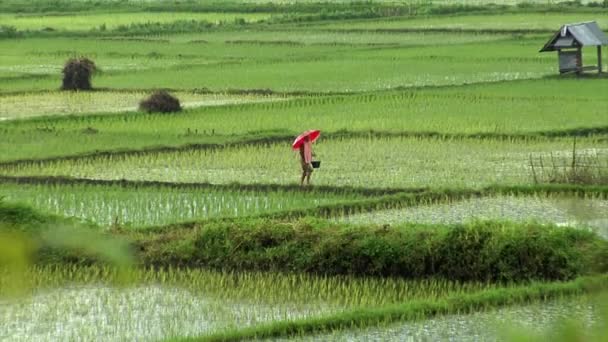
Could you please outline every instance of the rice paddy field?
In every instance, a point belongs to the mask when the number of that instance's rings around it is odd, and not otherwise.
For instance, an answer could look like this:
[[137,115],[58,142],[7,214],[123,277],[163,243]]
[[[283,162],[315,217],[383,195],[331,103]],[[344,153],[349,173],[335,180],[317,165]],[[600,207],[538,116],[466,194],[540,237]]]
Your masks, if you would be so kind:
[[[602,341],[608,321],[606,304],[608,261],[608,82],[605,72],[559,75],[556,54],[538,52],[562,24],[593,21],[608,31],[608,8],[604,2],[518,1],[285,1],[235,0],[226,1],[0,0],[0,341],[242,341],[418,341],[425,340],[476,341],[570,340]],[[96,63],[90,90],[62,91],[63,70],[68,59],[85,57]],[[301,185],[300,154],[291,147],[294,137],[310,128],[322,130],[313,146],[313,159],[322,162],[313,172],[310,185]],[[140,102],[160,89],[180,99],[181,112],[165,113],[140,110]],[[584,65],[597,64],[596,47],[582,49]],[[601,58],[608,65],[608,50]]]

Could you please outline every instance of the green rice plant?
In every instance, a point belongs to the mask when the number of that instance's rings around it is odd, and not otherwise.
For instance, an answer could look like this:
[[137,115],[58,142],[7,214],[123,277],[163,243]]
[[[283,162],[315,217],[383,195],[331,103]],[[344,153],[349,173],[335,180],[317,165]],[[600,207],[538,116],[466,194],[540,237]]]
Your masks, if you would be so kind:
[[171,341],[240,341],[246,339],[258,339],[297,336],[373,326],[385,326],[391,322],[404,321],[412,321],[454,313],[460,314],[485,309],[554,298],[561,298],[586,292],[590,289],[584,283],[596,283],[589,293],[598,292],[605,288],[606,280],[604,276],[596,279],[579,279],[573,282],[545,284],[536,284],[508,289],[489,290],[471,294],[451,297],[435,301],[413,301],[399,305],[354,310],[326,316],[293,320],[288,320],[250,327],[225,331],[214,334],[203,335],[192,338],[176,338]]
[[485,14],[480,14],[460,16],[440,16],[420,18],[401,18],[394,20],[372,20],[356,22],[340,22],[323,25],[321,29],[344,30],[392,30],[396,31],[403,30],[426,30],[431,31],[435,30],[456,31],[502,32],[527,31],[547,33],[552,33],[564,24],[569,23],[599,20],[598,25],[603,26],[608,25],[608,21],[599,17],[594,13],[580,13],[516,13],[491,15]]
[[[563,136],[605,134],[606,130],[605,114],[602,110],[607,103],[602,95],[608,89],[602,80],[553,80],[548,80],[408,92],[396,92],[350,96],[319,97],[251,105],[224,106],[189,110],[178,117],[168,117],[160,115],[134,115],[130,113],[112,116],[103,115],[63,118],[51,118],[14,122],[0,122],[0,130],[5,138],[0,143],[0,160],[39,158],[51,156],[80,154],[97,150],[140,149],[152,146],[174,146],[235,141],[254,138],[279,136],[288,141],[307,127],[319,127],[326,134],[356,133],[374,136],[375,132],[406,135],[471,136],[506,138],[520,138],[527,135]],[[101,111],[127,110],[136,106],[134,96],[144,93],[121,94],[110,92],[68,97],[51,94],[0,97],[0,113],[8,118],[41,114],[52,114],[55,108],[67,113],[92,112],[98,107]],[[185,99],[186,105],[206,104],[208,98],[213,104],[241,102],[281,100],[281,96],[229,95],[191,95],[177,93]],[[20,112],[19,101],[45,101],[40,109],[27,106]],[[571,93],[575,101],[553,96],[554,89]],[[99,131],[94,137],[83,133],[89,126]],[[28,143],[35,139],[39,144]]]
[[[364,307],[425,298],[441,298],[450,294],[463,294],[496,287],[496,285],[477,283],[460,283],[441,280],[405,281],[394,279],[365,279],[345,277],[316,277],[299,274],[280,274],[216,272],[192,269],[130,269],[130,282],[120,288],[114,285],[121,275],[113,267],[77,267],[66,265],[61,266],[29,268],[25,274],[31,286],[28,297],[5,301],[0,322],[3,333],[14,338],[22,335],[61,338],[78,331],[83,336],[114,338],[166,338],[180,335],[205,333],[259,324],[264,322],[340,312],[348,308]],[[68,319],[81,315],[85,303],[90,320]],[[95,317],[103,317],[105,323],[97,325],[94,331],[86,327],[97,321]],[[12,281],[0,272],[0,283]],[[6,287],[0,287],[0,295],[4,295]],[[57,330],[51,328],[58,325],[66,328]],[[36,330],[32,330],[34,321],[38,322]]]
[[137,227],[165,225],[175,223],[221,217],[242,217],[287,210],[300,209],[356,199],[355,195],[307,192],[272,191],[266,192],[246,190],[242,191],[236,190],[228,191],[182,187],[174,188],[158,186],[141,187],[90,185],[19,185],[3,184],[0,188],[0,195],[5,197],[6,201],[25,203],[45,212],[80,219],[104,226],[133,226]]
[[265,19],[270,18],[270,14],[266,13],[215,13],[161,12],[148,12],[143,11],[132,13],[69,13],[50,15],[26,15],[4,14],[0,15],[0,20],[4,24],[14,26],[18,31],[32,30],[30,31],[41,30],[51,28],[56,31],[85,31],[98,30],[103,27],[107,30],[119,30],[133,24],[157,23],[162,24],[188,20],[205,21],[211,24],[217,24],[221,22],[232,22],[236,19],[241,19],[247,22],[253,22]]
[[[349,325],[333,325],[333,329],[373,326],[377,322],[403,322],[409,318],[425,319],[438,314],[471,312],[512,304],[563,297],[605,289],[605,277],[585,278],[566,283],[535,283],[518,286],[481,283],[464,283],[433,279],[414,281],[387,279],[340,277],[320,277],[298,274],[212,272],[198,269],[130,269],[131,282],[121,287],[114,285],[120,276],[115,267],[84,267],[62,265],[28,268],[25,275],[32,286],[26,297],[4,301],[0,323],[3,333],[11,338],[34,337],[58,339],[79,336],[83,337],[117,339],[128,338],[165,338],[212,334],[223,336],[248,327],[257,332],[266,331],[268,326],[284,326],[286,319],[298,325],[302,318],[309,322],[320,322],[313,327],[314,331],[325,331],[329,317],[348,319]],[[429,308],[440,304],[441,311],[416,311],[422,307]],[[6,273],[0,272],[0,283],[7,280]]]
[[[111,66],[118,64],[117,57],[137,57],[145,65],[158,54],[168,49],[174,48],[172,66],[162,65],[155,69],[141,70],[136,63],[124,71],[125,58],[120,62],[123,72],[105,72],[95,80],[99,87],[136,89],[147,88],[167,88],[185,90],[205,87],[217,91],[232,89],[269,89],[286,92],[357,92],[392,89],[402,87],[441,86],[540,78],[555,72],[554,59],[537,53],[538,46],[544,44],[544,39],[519,39],[499,41],[455,44],[448,46],[424,46],[414,49],[409,45],[372,50],[365,46],[334,46],[330,45],[298,46],[265,45],[252,55],[250,46],[238,44],[225,44],[211,43],[205,46],[205,55],[201,56],[199,44],[181,44],[166,42],[160,47],[152,41],[132,47],[127,46],[125,50],[100,50],[104,45],[117,46],[120,42],[115,40],[93,46],[83,43],[67,48],[69,54],[101,54],[112,58]],[[19,91],[46,90],[55,89],[52,75],[41,77],[34,83],[25,76],[21,79],[0,79],[0,86],[6,90]],[[5,46],[18,46],[17,54],[37,40],[22,42],[8,42]],[[46,42],[42,53],[67,53]],[[35,67],[47,57],[28,56]],[[139,55],[135,52],[144,48],[152,55]],[[96,58],[97,63],[106,70],[102,59]],[[179,51],[193,51],[186,55],[175,53]],[[504,61],[517,61],[517,66]],[[395,69],[408,72],[396,73]]]
[[557,193],[541,194],[521,196],[511,194],[503,195],[492,195],[480,198],[437,200],[421,203],[417,206],[376,211],[345,216],[338,219],[340,221],[359,224],[401,224],[405,222],[415,222],[429,224],[445,224],[464,223],[479,220],[501,220],[521,222],[534,221],[552,224],[591,228],[603,236],[608,236],[608,203],[603,196],[592,194],[586,195],[582,198]]
[[[570,141],[557,139],[505,140],[404,138],[400,137],[376,138],[372,136],[365,138],[321,139],[313,146],[323,166],[311,176],[314,185],[357,186],[369,188],[456,187],[469,187],[480,188],[492,184],[513,185],[530,183],[528,157],[530,153],[563,151],[569,149]],[[263,183],[293,184],[299,180],[299,156],[291,150],[289,142],[265,145],[255,145],[147,153],[132,155],[108,155],[70,160],[58,160],[41,163],[33,162],[2,166],[1,171],[5,175],[28,176],[36,175],[51,176],[68,176],[77,178],[147,180],[175,182],[208,182],[216,184],[225,184],[233,182],[248,184]],[[604,148],[605,143],[594,139],[582,139],[578,141],[581,149]]]
[[542,340],[571,341],[573,336],[581,336],[583,341],[602,341],[605,318],[604,307],[606,292],[602,293],[560,298],[532,303],[526,303],[494,309],[487,309],[472,313],[463,313],[395,323],[385,323],[361,329],[355,328],[337,329],[321,334],[308,335],[304,333],[289,337],[271,339],[275,341],[338,341],[371,340],[394,341],[409,339],[419,340],[470,339],[472,335],[481,340],[512,341],[537,341]]
[[[25,119],[40,116],[58,116],[96,114],[96,115],[113,114],[128,111],[135,111],[138,105],[138,101],[150,93],[142,91],[124,92],[101,91],[93,92],[71,92],[67,93],[57,92],[30,93],[0,96],[0,121],[18,119]],[[279,101],[287,98],[280,96],[233,95],[227,94],[202,94],[191,92],[178,92],[174,94],[180,98],[182,106],[186,108],[229,105],[231,104]]]

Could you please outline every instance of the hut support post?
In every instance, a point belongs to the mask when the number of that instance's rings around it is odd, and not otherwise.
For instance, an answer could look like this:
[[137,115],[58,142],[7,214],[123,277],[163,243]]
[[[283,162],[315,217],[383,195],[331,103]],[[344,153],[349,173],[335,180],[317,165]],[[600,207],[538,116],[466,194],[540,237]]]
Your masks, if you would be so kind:
[[580,45],[577,49],[577,74],[581,74],[583,70],[582,52],[582,48]]
[[598,73],[602,73],[602,47],[603,46],[599,45],[597,47],[598,66]]

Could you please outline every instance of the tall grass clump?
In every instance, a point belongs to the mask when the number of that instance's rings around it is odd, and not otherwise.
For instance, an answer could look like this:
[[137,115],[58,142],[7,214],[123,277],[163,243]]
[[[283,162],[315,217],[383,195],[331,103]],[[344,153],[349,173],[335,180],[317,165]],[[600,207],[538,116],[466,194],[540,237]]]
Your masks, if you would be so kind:
[[178,112],[182,110],[182,108],[179,99],[172,95],[168,92],[164,90],[160,90],[155,92],[145,100],[141,101],[139,106],[140,110],[150,113],[155,112],[165,113]]
[[575,139],[571,154],[569,155],[562,153],[552,153],[547,156],[540,155],[535,157],[530,156],[530,169],[535,183],[554,183],[603,185],[608,184],[608,153],[599,149],[577,150],[576,141]]
[[62,90],[92,90],[91,78],[97,70],[95,63],[91,60],[85,57],[81,57],[79,58],[71,58],[66,62],[62,71],[63,75]]

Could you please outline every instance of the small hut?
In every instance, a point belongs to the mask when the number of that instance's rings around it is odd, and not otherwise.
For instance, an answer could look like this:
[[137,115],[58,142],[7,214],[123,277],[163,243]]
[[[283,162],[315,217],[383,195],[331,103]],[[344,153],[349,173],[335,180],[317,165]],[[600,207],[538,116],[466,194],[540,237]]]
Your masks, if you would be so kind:
[[[558,30],[539,52],[558,51],[559,72],[563,74],[572,72],[581,73],[586,70],[597,70],[600,74],[602,71],[602,46],[608,45],[608,38],[601,30],[595,21],[582,23],[564,25]],[[583,66],[582,55],[582,48],[588,46],[597,46],[597,66]]]

